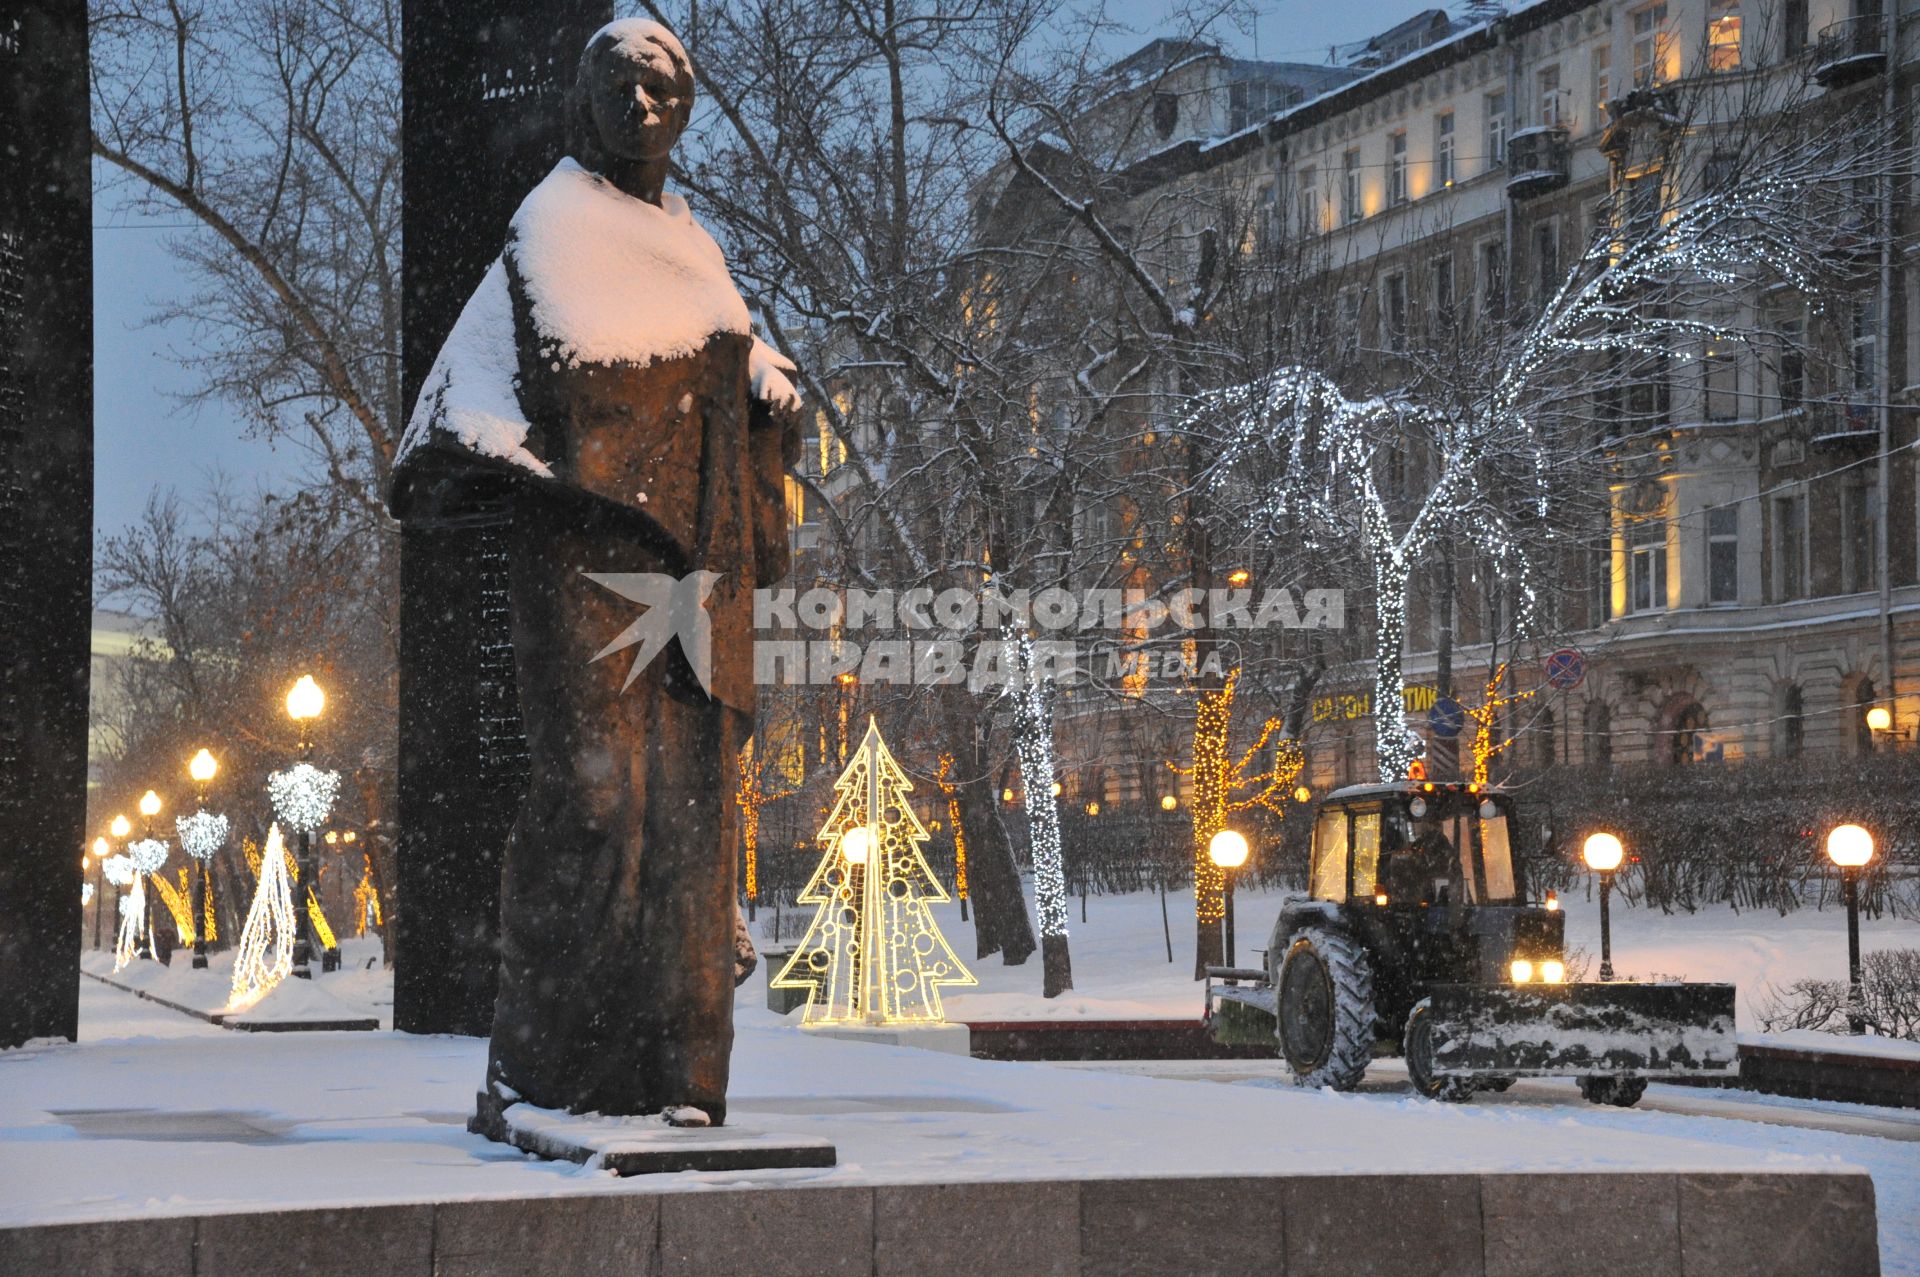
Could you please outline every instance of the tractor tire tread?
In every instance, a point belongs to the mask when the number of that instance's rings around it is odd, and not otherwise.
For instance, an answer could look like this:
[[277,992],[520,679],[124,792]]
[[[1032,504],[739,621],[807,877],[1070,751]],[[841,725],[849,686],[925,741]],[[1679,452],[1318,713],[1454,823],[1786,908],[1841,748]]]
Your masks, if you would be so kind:
[[1371,1061],[1375,1039],[1376,1012],[1373,997],[1373,966],[1366,952],[1357,941],[1338,930],[1323,926],[1309,926],[1292,933],[1280,969],[1302,941],[1308,942],[1322,957],[1333,984],[1333,1039],[1326,1059],[1318,1066],[1302,1073],[1287,1061],[1296,1086],[1351,1091],[1357,1087]]

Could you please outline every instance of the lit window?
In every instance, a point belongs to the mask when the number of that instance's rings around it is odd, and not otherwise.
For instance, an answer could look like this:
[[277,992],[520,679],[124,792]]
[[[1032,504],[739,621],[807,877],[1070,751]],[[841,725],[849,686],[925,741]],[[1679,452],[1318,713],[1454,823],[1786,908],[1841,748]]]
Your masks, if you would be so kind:
[[1435,182],[1440,187],[1452,186],[1455,175],[1454,161],[1455,153],[1455,118],[1453,112],[1449,111],[1435,116]]
[[1663,1],[1643,8],[1631,14],[1631,42],[1635,88],[1648,88],[1664,83],[1672,77],[1670,35],[1666,32],[1667,6]]
[[1649,518],[1632,525],[1629,549],[1629,610],[1635,613],[1666,609],[1667,604],[1667,555],[1666,520],[1662,518]]
[[1361,175],[1359,150],[1346,151],[1343,157],[1342,220],[1345,225],[1360,221],[1363,215]]
[[1400,205],[1408,202],[1407,148],[1407,135],[1403,132],[1396,132],[1390,139],[1389,190],[1390,204]]
[[1487,94],[1485,98],[1485,139],[1487,167],[1491,169],[1503,167],[1505,163],[1507,125],[1506,120],[1506,93],[1502,91]]
[[1709,0],[1707,27],[1707,63],[1709,72],[1720,73],[1738,71],[1741,65],[1741,19],[1737,0]]

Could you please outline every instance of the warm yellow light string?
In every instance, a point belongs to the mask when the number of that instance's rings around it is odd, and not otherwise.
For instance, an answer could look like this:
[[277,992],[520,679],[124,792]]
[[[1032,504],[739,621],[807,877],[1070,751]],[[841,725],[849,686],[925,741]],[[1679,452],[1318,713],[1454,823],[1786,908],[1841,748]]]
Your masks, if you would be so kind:
[[956,786],[948,780],[955,763],[952,754],[942,754],[938,781],[946,798],[949,824],[952,831],[955,857],[955,898],[962,900],[968,899],[966,846]]
[[1481,704],[1466,711],[1476,725],[1473,747],[1474,762],[1473,783],[1484,786],[1489,783],[1491,759],[1513,744],[1512,737],[1495,743],[1492,738],[1493,724],[1499,709],[1530,699],[1535,693],[1533,689],[1502,696],[1499,691],[1509,666],[1503,662],[1496,669],[1485,686]]
[[191,906],[184,891],[178,890],[159,873],[149,875],[163,903],[172,917],[181,943],[191,944],[195,937]]
[[356,936],[365,936],[369,911],[375,926],[384,925],[379,895],[372,881],[371,855],[363,855],[363,875],[354,892],[354,903],[356,923]]

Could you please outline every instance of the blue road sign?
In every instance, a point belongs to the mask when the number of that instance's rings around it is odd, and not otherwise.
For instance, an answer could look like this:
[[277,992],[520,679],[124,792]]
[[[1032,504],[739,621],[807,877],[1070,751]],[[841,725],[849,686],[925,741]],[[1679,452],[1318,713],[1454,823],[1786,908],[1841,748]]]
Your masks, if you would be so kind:
[[1578,687],[1584,680],[1585,668],[1584,656],[1577,648],[1567,647],[1555,651],[1546,658],[1544,668],[1546,681],[1552,688],[1562,691],[1570,691]]
[[1441,697],[1436,700],[1428,715],[1429,726],[1435,736],[1444,739],[1451,739],[1458,736],[1463,729],[1466,717],[1465,709],[1452,697]]

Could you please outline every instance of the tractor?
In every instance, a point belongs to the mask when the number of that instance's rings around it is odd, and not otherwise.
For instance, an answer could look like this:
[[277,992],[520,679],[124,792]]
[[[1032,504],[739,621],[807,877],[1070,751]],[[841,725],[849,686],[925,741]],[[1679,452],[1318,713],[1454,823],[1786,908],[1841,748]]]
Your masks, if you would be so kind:
[[1653,1077],[1732,1077],[1737,1071],[1733,985],[1567,981],[1563,915],[1553,897],[1533,902],[1516,852],[1519,817],[1514,796],[1480,784],[1412,781],[1343,787],[1322,799],[1314,813],[1307,895],[1289,899],[1279,913],[1261,969],[1209,968],[1207,994],[1208,1022],[1219,1041],[1273,1043],[1300,1085],[1353,1090],[1377,1053],[1398,1046],[1417,1094],[1445,1101],[1467,1101],[1478,1091],[1503,1091],[1517,1077],[1568,1076],[1591,1103],[1632,1106]]

